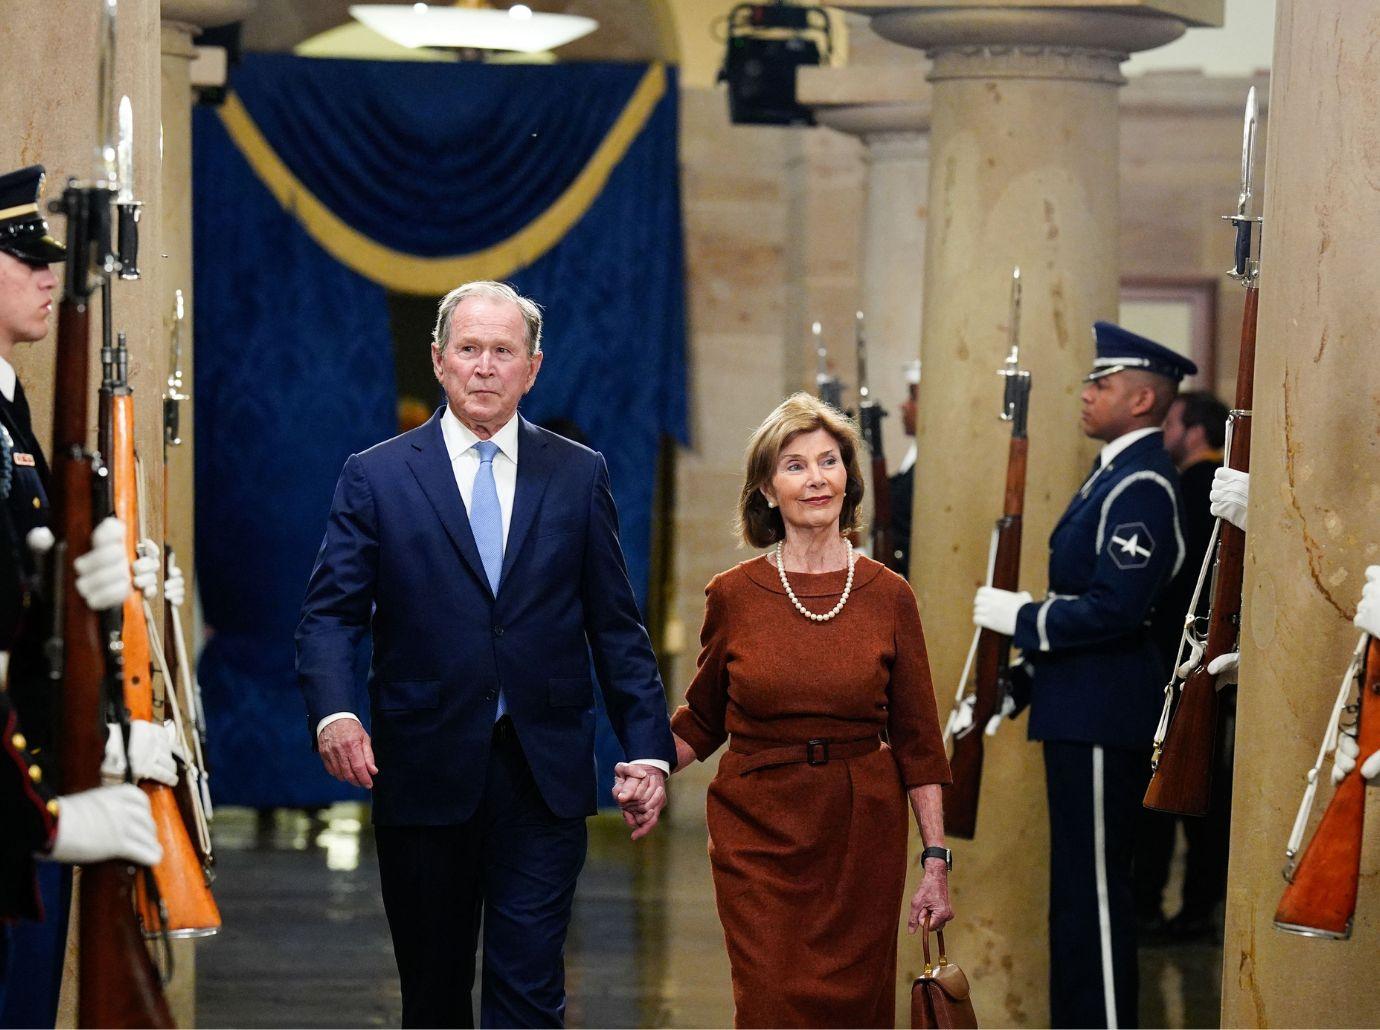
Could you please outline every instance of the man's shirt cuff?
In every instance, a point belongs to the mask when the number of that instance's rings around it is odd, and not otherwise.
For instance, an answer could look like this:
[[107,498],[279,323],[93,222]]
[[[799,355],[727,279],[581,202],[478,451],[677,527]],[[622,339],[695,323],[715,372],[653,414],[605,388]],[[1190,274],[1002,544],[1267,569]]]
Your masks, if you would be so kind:
[[629,764],[642,765],[650,766],[659,769],[664,774],[669,777],[671,772],[669,764],[665,761],[656,759],[645,758],[632,760]]
[[320,720],[316,727],[316,735],[318,739],[323,729],[331,723],[345,719],[355,720],[357,723],[361,721],[354,713],[348,712],[339,712],[327,716]]

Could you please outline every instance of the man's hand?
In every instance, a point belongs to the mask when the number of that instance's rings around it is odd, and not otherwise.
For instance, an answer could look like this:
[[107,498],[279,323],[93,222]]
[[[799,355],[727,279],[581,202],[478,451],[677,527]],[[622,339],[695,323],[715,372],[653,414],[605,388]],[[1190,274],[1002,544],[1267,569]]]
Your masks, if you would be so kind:
[[[75,585],[78,592],[93,611],[103,611],[120,605],[129,595],[132,589],[130,569],[125,550],[125,526],[121,520],[110,515],[96,526],[91,537],[91,550],[75,559],[74,565],[77,576]],[[38,548],[38,541],[31,532],[29,541],[31,548]]]
[[950,902],[947,881],[947,865],[941,858],[931,858],[925,862],[923,879],[912,900],[908,922],[908,933],[913,935],[924,925],[927,916],[929,931],[939,930],[952,919],[954,914]]
[[369,735],[358,721],[352,718],[342,718],[323,727],[318,737],[318,748],[326,771],[339,780],[372,790],[373,782],[372,776],[379,772],[375,762]]
[[1211,515],[1222,518],[1243,531],[1247,530],[1247,506],[1249,487],[1249,474],[1228,468],[1223,467],[1216,470],[1209,496]]
[[157,597],[161,564],[161,550],[153,540],[146,538],[136,544],[136,556],[131,566],[133,586],[142,593],[146,600],[152,601]]
[[667,800],[665,774],[656,767],[632,763],[618,763],[615,767],[615,783],[613,789],[613,796],[620,806],[626,824],[634,829],[630,839],[638,840],[650,833],[659,820],[659,815]]
[[1365,570],[1366,582],[1363,588],[1360,601],[1353,621],[1355,626],[1374,637],[1380,637],[1380,565],[1372,565]]
[[96,788],[60,798],[56,838],[48,857],[55,862],[82,864],[120,858],[150,867],[161,861],[162,855],[147,796],[133,783]]
[[[175,724],[170,720],[161,724],[142,720],[133,720],[130,724],[130,752],[132,759],[132,773],[135,781],[152,780],[173,787],[178,783],[177,757],[187,762],[187,757],[176,732]],[[122,730],[118,724],[107,724],[107,737],[101,771],[104,783],[117,783],[123,781],[126,765]]]
[[1238,683],[1239,652],[1228,652],[1218,656],[1209,663],[1206,671],[1217,678],[1217,689],[1220,690],[1226,686]]
[[1032,603],[1033,599],[1030,593],[1009,591],[985,586],[978,589],[974,600],[973,619],[975,625],[1008,636],[1014,635],[1019,611],[1025,604]]

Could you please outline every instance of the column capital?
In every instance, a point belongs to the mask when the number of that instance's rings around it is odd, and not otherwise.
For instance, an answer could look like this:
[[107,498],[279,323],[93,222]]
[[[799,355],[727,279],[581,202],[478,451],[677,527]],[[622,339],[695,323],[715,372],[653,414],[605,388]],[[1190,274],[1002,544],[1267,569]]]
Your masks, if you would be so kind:
[[834,69],[807,67],[797,71],[797,97],[800,103],[812,108],[819,124],[862,138],[870,145],[878,137],[896,134],[906,136],[927,133],[930,125],[932,88],[924,75],[924,68],[878,65]]
[[930,108],[928,104],[881,103],[853,105],[819,106],[814,109],[818,123],[841,132],[860,137],[867,146],[870,160],[882,155],[873,152],[881,148],[893,156],[903,156],[902,151],[909,150],[912,156],[923,157],[927,151],[928,132],[930,125]]
[[896,43],[927,51],[935,63],[930,76],[932,82],[948,78],[1055,78],[1121,84],[1118,66],[1130,53],[1158,47],[1181,36],[1188,26],[1221,24],[1223,0],[1125,0],[1121,4],[1094,3],[1089,0],[1069,0],[1037,8],[1017,0],[975,0],[963,5],[947,0],[843,0],[840,5],[869,14],[875,33]]

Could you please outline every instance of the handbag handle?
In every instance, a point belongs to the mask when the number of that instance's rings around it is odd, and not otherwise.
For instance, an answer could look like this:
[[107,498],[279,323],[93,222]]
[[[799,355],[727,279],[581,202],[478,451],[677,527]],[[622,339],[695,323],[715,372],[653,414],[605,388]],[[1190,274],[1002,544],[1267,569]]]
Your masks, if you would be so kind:
[[924,975],[929,975],[937,968],[947,964],[946,946],[942,929],[934,931],[938,939],[939,953],[939,963],[932,963],[929,944],[930,926],[930,917],[927,912],[924,921],[922,939],[922,945],[925,964]]

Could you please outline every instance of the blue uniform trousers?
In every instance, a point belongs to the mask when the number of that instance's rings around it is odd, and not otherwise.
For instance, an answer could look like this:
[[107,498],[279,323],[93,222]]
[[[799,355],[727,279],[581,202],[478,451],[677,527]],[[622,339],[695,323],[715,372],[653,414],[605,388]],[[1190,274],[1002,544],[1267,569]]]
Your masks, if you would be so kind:
[[563,951],[578,875],[584,863],[588,840],[584,817],[555,817],[542,798],[510,720],[505,717],[496,725],[482,801],[473,818],[456,826],[375,826],[382,893],[401,981],[404,1027],[474,1027],[470,996],[475,975],[475,954],[482,917],[484,954],[479,1025],[486,1027],[563,1026],[565,1003]]
[[1050,927],[1050,998],[1052,1027],[1137,1027],[1138,974],[1133,860],[1138,819],[1149,776],[1149,754],[1137,749],[1112,748],[1080,742],[1047,741],[1043,743],[1051,836]]

